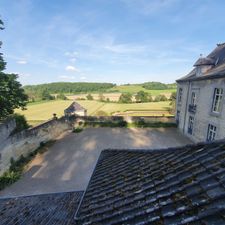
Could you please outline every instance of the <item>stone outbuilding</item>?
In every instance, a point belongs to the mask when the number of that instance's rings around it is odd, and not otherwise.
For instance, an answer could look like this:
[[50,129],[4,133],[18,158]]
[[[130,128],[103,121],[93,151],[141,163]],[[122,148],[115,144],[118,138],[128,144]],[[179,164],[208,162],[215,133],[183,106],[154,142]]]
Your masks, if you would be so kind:
[[76,115],[81,116],[87,116],[87,110],[78,103],[74,101],[68,108],[64,110],[65,117],[66,116]]
[[187,136],[195,142],[204,141],[210,142],[216,139],[221,139],[225,138],[225,62],[225,43],[221,44],[218,44],[216,48],[206,57],[201,56],[196,62],[192,71],[184,77],[177,80],[178,87],[177,88],[177,104],[176,118],[178,126],[182,133]]

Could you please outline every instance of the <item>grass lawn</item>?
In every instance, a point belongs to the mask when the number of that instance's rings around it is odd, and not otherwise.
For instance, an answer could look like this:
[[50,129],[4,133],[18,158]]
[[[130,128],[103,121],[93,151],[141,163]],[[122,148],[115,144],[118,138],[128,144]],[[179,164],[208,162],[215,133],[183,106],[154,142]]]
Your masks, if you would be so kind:
[[[99,110],[105,111],[106,112],[110,115],[113,113],[119,112],[132,111],[138,112],[139,111],[145,111],[145,114],[150,111],[155,111],[153,112],[157,113],[157,111],[164,111],[165,113],[168,112],[169,102],[160,102],[154,103],[156,102],[151,102],[149,103],[139,103],[125,104],[111,103],[107,103],[102,106]],[[79,103],[82,104],[82,103],[83,102]],[[140,116],[142,115],[140,114],[139,114]]]
[[171,94],[171,93],[176,91],[176,89],[157,90],[148,90],[144,88],[140,85],[120,85],[122,86],[117,86],[110,89],[108,90],[113,91],[117,91],[121,93],[126,93],[128,92],[134,94],[138,92],[139,91],[144,91],[149,93],[153,96],[155,96],[161,94],[165,94],[168,98]]
[[[119,116],[120,115],[131,115],[136,116],[136,115],[140,116],[153,115],[163,115],[161,114],[169,115],[168,110],[169,102],[162,102],[140,103],[126,104],[110,103],[106,103],[100,102],[93,100],[94,101],[82,100],[76,101],[87,109],[88,115],[95,115],[99,111],[105,111],[109,115],[114,114],[112,113],[120,112]],[[64,114],[64,109],[68,107],[73,101],[71,100],[53,100],[55,101],[41,102],[34,104],[28,104],[27,109],[23,111],[21,110],[16,110],[17,113],[24,114],[30,125],[36,125],[52,118],[54,112],[59,117]]]

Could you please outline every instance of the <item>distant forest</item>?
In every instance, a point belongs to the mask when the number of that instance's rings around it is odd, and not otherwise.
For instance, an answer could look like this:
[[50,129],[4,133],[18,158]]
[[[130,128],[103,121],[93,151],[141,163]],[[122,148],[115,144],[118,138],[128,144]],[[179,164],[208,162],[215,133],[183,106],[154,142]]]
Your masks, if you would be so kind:
[[109,83],[98,83],[78,82],[73,82],[75,83],[69,82],[59,82],[55,83],[51,83],[35,85],[30,85],[24,86],[25,91],[28,92],[41,93],[46,90],[51,94],[60,93],[80,93],[85,92],[83,93],[90,92],[102,92],[115,86],[115,84]]
[[[76,94],[77,93],[98,92],[110,92],[110,89],[116,86],[116,84],[110,83],[98,83],[78,82],[58,82],[56,83],[50,83],[35,85],[30,85],[24,86],[25,91],[28,93],[32,92],[33,93],[42,93],[43,91],[47,91],[51,94],[64,93],[72,93]],[[159,82],[145,82],[147,83],[139,84],[125,84],[128,85],[137,85],[149,90],[161,90],[172,89],[176,89],[176,84],[166,84]]]

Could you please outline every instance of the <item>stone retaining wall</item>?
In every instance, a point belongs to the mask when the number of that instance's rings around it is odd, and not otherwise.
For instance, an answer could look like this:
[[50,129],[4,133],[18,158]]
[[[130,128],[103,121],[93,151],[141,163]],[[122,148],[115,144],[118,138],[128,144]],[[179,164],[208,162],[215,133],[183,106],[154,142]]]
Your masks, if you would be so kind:
[[72,123],[64,117],[63,118],[51,120],[44,123],[35,127],[25,130],[8,137],[8,138],[1,142],[0,143],[0,175],[9,168],[10,164],[10,159],[13,158],[16,160],[23,154],[25,156],[39,147],[41,143],[44,143],[54,139],[67,130],[72,129]]

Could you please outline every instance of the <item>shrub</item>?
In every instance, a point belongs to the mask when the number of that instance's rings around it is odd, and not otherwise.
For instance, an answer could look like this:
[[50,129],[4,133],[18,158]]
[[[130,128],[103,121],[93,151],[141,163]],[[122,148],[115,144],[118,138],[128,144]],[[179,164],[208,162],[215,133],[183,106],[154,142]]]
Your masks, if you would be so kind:
[[168,100],[165,95],[158,95],[156,96],[155,97],[154,102],[165,101],[167,101]]
[[24,115],[22,115],[15,113],[17,114],[12,115],[12,118],[15,119],[16,125],[16,127],[12,133],[13,134],[29,128],[30,126],[28,124],[26,119]]
[[83,131],[83,128],[79,127],[73,129],[73,133],[79,133]]
[[86,97],[87,100],[93,100],[94,99],[92,95],[90,94],[89,93]]

